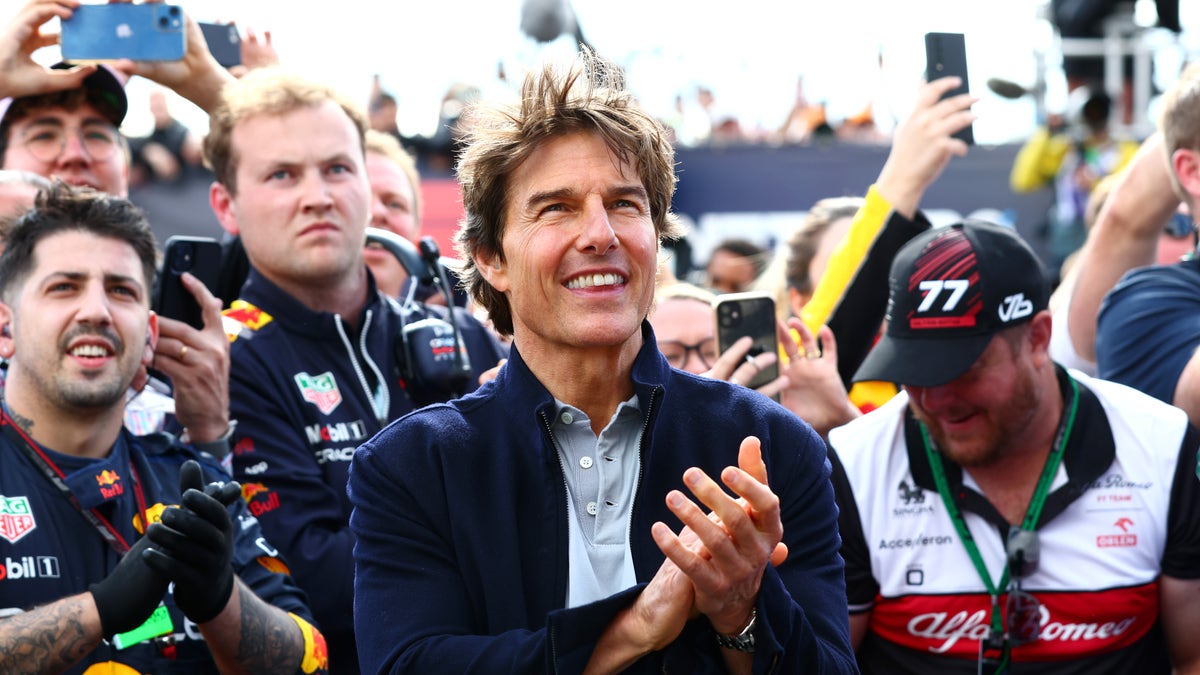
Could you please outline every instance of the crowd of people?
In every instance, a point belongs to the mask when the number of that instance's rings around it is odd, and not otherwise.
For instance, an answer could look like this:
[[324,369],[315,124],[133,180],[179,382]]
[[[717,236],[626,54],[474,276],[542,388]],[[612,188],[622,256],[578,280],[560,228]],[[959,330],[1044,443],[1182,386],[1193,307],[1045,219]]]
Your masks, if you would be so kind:
[[[959,82],[950,76],[921,84],[876,179],[857,195],[820,199],[777,252],[735,238],[718,246],[699,285],[673,278],[663,247],[686,233],[671,204],[677,181],[672,133],[627,90],[621,70],[590,50],[527,74],[517,103],[480,98],[460,110],[453,164],[466,207],[451,260],[421,239],[419,172],[397,136],[371,127],[370,112],[332,86],[287,70],[256,43],[237,76],[216,64],[191,18],[182,62],[43,66],[32,59],[48,20],[70,18],[79,0],[28,0],[0,32],[0,371],[0,671],[41,673],[776,672],[1200,673],[1200,523],[1200,412],[1196,261],[1155,264],[1177,213],[1193,214],[1200,183],[1200,68],[1187,69],[1166,95],[1161,127],[1088,195],[1086,239],[1061,281],[1012,227],[971,219],[935,228],[920,210],[923,195],[970,148],[954,134],[975,120],[972,95],[946,96]],[[182,274],[204,317],[200,327],[153,311],[161,263],[149,221],[127,198],[137,161],[120,129],[128,109],[124,81],[144,76],[196,103],[210,115],[209,133],[191,141],[164,119],[150,169],[179,169],[197,151],[212,174],[209,205],[224,234],[222,277],[216,289]],[[775,300],[777,350],[753,351],[747,336],[719,350],[715,304],[722,294],[752,290]],[[747,387],[767,367],[779,376]]]

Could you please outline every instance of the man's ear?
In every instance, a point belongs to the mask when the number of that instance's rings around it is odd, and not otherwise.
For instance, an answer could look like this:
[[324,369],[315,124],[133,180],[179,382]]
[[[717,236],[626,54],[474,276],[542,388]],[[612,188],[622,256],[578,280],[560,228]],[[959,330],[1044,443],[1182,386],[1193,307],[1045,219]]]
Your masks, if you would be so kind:
[[155,355],[155,350],[159,335],[159,330],[157,320],[157,314],[151,310],[148,319],[146,338],[142,360],[142,364],[149,368],[153,363]]
[[499,254],[487,254],[478,251],[472,258],[480,273],[489,284],[498,291],[502,293],[506,292],[509,287],[507,268],[501,260]]
[[210,187],[210,206],[218,221],[224,230],[234,236],[239,235],[240,231],[234,211],[233,196],[225,185],[219,182],[213,182]]
[[1189,202],[1195,202],[1200,196],[1200,154],[1193,150],[1182,148],[1175,151],[1170,158],[1172,167],[1180,185],[1190,196]]
[[0,357],[7,358],[11,358],[15,352],[15,341],[12,335],[14,314],[11,308],[6,304],[0,302]]

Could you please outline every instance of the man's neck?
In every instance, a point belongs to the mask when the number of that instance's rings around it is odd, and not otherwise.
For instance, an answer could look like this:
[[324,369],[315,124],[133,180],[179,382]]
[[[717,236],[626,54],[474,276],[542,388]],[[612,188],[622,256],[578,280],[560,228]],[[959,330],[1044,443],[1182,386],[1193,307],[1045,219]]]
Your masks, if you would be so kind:
[[1023,521],[1039,481],[1058,436],[1058,432],[1065,410],[1056,375],[1051,368],[1050,376],[1043,378],[1042,386],[1047,395],[1036,409],[1035,415],[1010,442],[1001,459],[982,467],[974,467],[966,470],[979,486],[984,495],[1012,525]]
[[317,312],[327,312],[341,316],[343,321],[356,328],[362,311],[368,300],[368,285],[365,262],[357,269],[357,273],[341,279],[325,281],[307,280],[303,283],[298,283],[288,279],[273,278],[267,274],[262,275],[311,310]]
[[116,442],[123,424],[123,405],[104,410],[64,410],[44,404],[33,403],[18,396],[13,398],[11,390],[5,394],[9,416],[28,436],[41,445],[63,454],[81,457],[100,458],[108,456]]
[[633,392],[631,375],[632,365],[640,347],[640,333],[636,342],[613,348],[567,349],[535,348],[528,350],[518,336],[513,340],[522,358],[536,377],[556,399],[580,409],[588,416],[594,433],[598,435],[607,425],[621,403],[629,399]]

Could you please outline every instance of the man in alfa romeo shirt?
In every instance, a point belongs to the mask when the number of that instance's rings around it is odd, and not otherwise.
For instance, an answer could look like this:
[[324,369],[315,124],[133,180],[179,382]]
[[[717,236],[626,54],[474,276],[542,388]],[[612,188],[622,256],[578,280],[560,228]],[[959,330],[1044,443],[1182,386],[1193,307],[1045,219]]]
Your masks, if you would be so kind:
[[918,235],[899,251],[891,270],[887,333],[860,367],[855,379],[892,381],[905,390],[881,408],[830,433],[849,602],[851,635],[865,673],[1132,673],[1198,672],[1200,668],[1200,518],[1200,482],[1197,478],[1198,435],[1182,411],[1129,388],[1061,368],[1048,355],[1051,327],[1047,287],[1038,258],[1013,230],[977,221],[968,221]]

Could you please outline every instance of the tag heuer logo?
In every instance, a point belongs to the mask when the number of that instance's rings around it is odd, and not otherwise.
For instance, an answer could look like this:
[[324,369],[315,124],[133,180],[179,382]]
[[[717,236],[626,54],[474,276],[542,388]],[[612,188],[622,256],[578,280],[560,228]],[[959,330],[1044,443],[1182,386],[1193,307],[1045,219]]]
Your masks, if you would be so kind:
[[37,527],[30,508],[29,500],[25,497],[5,497],[0,494],[0,536],[11,543],[15,543]]
[[297,373],[294,377],[304,400],[314,404],[323,414],[328,415],[336,409],[342,400],[335,378],[330,371],[322,374],[313,376],[306,373]]

